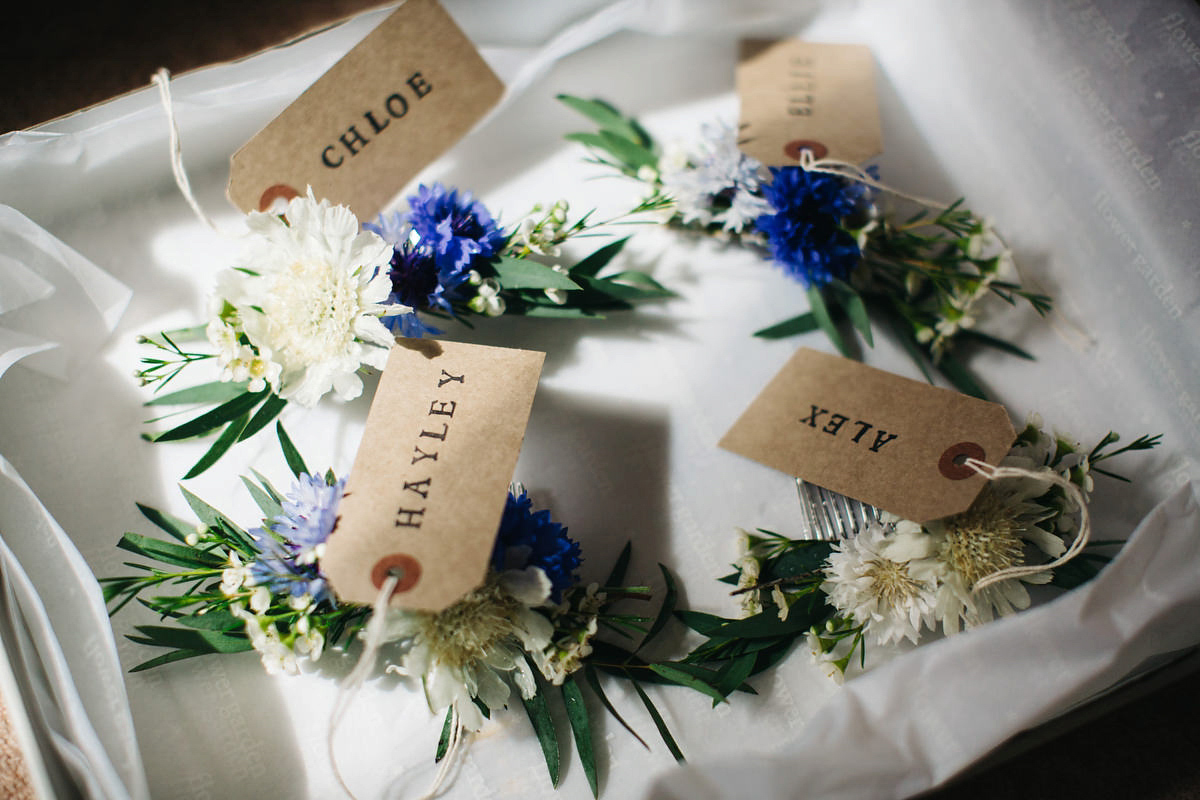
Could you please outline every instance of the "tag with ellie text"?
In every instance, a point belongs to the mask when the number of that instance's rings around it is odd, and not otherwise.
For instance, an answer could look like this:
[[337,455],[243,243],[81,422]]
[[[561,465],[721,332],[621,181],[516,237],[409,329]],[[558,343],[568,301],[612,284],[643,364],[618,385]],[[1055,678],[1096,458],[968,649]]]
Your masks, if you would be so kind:
[[399,339],[393,348],[369,412],[361,444],[340,505],[337,524],[327,543],[321,565],[340,600],[371,604],[391,570],[400,577],[392,606],[440,611],[483,583],[532,405],[544,357],[544,353],[424,339]]
[[721,447],[799,478],[919,523],[962,512],[969,507],[988,479],[962,463],[970,457],[996,465],[1007,455],[1016,435],[1005,407],[879,370],[844,358],[804,348],[798,350],[719,442]]
[[463,136],[499,99],[505,88],[437,0],[407,0],[232,157],[228,197],[243,211],[268,210],[277,198],[290,199],[311,186],[316,197],[347,206],[362,220],[375,215],[415,175]]
[[830,158],[858,164],[881,153],[883,149],[871,51],[862,45],[808,43],[794,40],[744,40],[736,75],[736,88],[740,99],[739,144],[743,152],[769,166],[795,166],[803,150],[809,149],[815,158]]

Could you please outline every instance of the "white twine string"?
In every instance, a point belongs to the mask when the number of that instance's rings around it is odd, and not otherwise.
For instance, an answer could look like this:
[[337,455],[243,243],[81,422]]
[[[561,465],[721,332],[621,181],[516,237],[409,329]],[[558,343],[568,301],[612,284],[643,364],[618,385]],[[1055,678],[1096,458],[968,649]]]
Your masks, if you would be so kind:
[[334,747],[335,734],[353,700],[374,668],[377,655],[382,644],[386,625],[385,618],[390,599],[402,576],[390,572],[383,582],[372,606],[371,616],[367,623],[363,650],[356,665],[340,686],[336,697],[327,732],[327,748],[333,771],[342,789],[352,798],[356,797],[345,781],[339,768]]
[[[347,784],[340,770],[334,746],[336,732],[350,706],[373,669],[382,644],[386,626],[385,618],[391,597],[402,576],[394,572],[389,572],[372,605],[372,612],[366,627],[363,650],[355,666],[339,687],[327,731],[327,750],[334,774],[343,791],[351,798],[357,797]],[[419,800],[433,800],[440,792],[465,749],[466,739],[460,717],[456,711],[452,711],[450,733],[446,750],[434,780]]]
[[192,192],[189,180],[183,165],[181,144],[169,87],[170,73],[166,68],[160,68],[151,78],[152,82],[158,86],[162,103],[167,116],[170,138],[170,158],[172,170],[176,183],[185,200],[199,219],[215,231],[222,232],[202,209]]
[[877,180],[864,170],[852,163],[835,159],[825,158],[817,159],[811,149],[805,148],[800,151],[799,166],[806,171],[832,175],[868,185],[874,188],[936,210],[947,210],[950,206],[939,202],[897,190]]
[[1090,516],[1082,490],[1068,479],[1053,471],[1038,472],[1016,467],[995,466],[973,458],[969,458],[963,463],[990,480],[1005,478],[1029,478],[1049,482],[1061,487],[1076,504],[1080,513],[1079,530],[1069,548],[1058,558],[1047,564],[1012,567],[996,571],[978,580],[972,588],[972,592],[977,592],[999,581],[1041,573],[1065,564],[1079,554],[1087,544],[1090,537]]

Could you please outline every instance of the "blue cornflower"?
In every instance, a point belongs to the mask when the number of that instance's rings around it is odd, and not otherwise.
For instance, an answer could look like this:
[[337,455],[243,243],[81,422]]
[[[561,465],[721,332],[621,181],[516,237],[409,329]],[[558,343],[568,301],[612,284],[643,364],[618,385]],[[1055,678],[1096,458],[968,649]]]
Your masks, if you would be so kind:
[[273,593],[286,592],[293,596],[310,595],[315,602],[332,598],[327,583],[316,562],[336,522],[336,512],[344,491],[345,479],[330,485],[321,475],[299,475],[282,505],[283,514],[277,516],[267,529],[257,528],[248,531],[261,552],[249,569],[257,585],[266,585]]
[[497,571],[538,567],[545,573],[552,585],[551,598],[554,602],[560,602],[563,591],[578,582],[575,573],[581,562],[581,551],[578,543],[568,537],[566,527],[552,521],[548,510],[531,512],[532,500],[522,490],[519,495],[509,494],[498,532],[492,558],[492,568]]
[[775,211],[758,217],[755,224],[768,238],[772,259],[806,287],[826,285],[834,278],[845,279],[861,260],[861,251],[854,237],[842,227],[842,220],[857,210],[866,195],[866,187],[833,175],[806,171],[799,167],[771,167],[772,181],[762,187],[764,196]]
[[507,239],[485,206],[474,199],[470,192],[460,192],[456,189],[448,190],[438,182],[431,187],[419,186],[417,194],[408,198],[410,209],[407,220],[419,237],[418,246],[431,252],[438,266],[444,288],[449,291],[465,280],[470,270],[497,256]]

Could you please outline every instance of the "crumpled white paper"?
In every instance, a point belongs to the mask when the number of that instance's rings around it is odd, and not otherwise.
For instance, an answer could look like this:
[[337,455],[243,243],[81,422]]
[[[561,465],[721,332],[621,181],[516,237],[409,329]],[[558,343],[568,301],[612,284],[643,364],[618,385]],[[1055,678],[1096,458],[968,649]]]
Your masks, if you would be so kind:
[[[1113,465],[1138,477],[1132,486],[1098,480],[1092,506],[1097,538],[1124,538],[1153,510],[1113,571],[1084,591],[1002,623],[910,653],[839,690],[799,651],[754,684],[760,693],[719,707],[685,690],[650,690],[693,766],[755,760],[764,772],[739,771],[738,796],[769,796],[799,782],[797,747],[816,740],[824,752],[876,754],[881,770],[822,776],[831,792],[908,795],[942,781],[1007,737],[1083,700],[1155,656],[1196,644],[1196,520],[1188,482],[1200,478],[1195,364],[1200,363],[1195,237],[1187,237],[1197,186],[1186,137],[1200,103],[1183,102],[1169,67],[1184,68],[1169,17],[1184,0],[1147,10],[1114,1],[963,5],[953,0],[705,3],[623,0],[531,8],[519,2],[447,5],[511,88],[502,107],[421,176],[471,190],[511,225],[533,202],[568,197],[574,210],[622,207],[637,188],[582,164],[583,151],[559,138],[588,124],[554,102],[555,92],[604,97],[638,116],[662,141],[694,138],[704,121],[736,119],[733,74],[737,35],[750,33],[866,43],[876,55],[886,152],[879,162],[887,182],[915,194],[951,200],[961,194],[1005,233],[1028,277],[1058,298],[1062,313],[1047,321],[1001,306],[990,329],[1036,354],[1035,363],[984,353],[971,363],[1018,419],[1029,409],[1090,443],[1114,427],[1127,436],[1164,432],[1163,448]],[[622,258],[680,292],[679,299],[601,321],[490,320],[455,339],[546,350],[549,355],[516,476],[584,543],[586,579],[598,579],[627,539],[634,539],[633,579],[656,582],[658,560],[680,575],[691,608],[729,615],[736,606],[716,579],[735,556],[734,526],[794,531],[800,519],[790,479],[716,449],[716,441],[799,343],[825,348],[818,336],[774,343],[750,339],[751,331],[806,309],[803,290],[751,253],[638,226]],[[189,516],[172,483],[198,458],[206,443],[148,445],[135,438],[146,393],[129,375],[141,354],[133,335],[196,322],[229,246],[193,218],[171,181],[164,114],[149,89],[26,133],[0,138],[0,197],[135,290],[134,299],[109,343],[61,387],[16,367],[0,383],[0,446],[100,575],[125,571],[114,545],[123,530],[150,531],[131,504],[136,500]],[[126,677],[152,795],[331,797],[337,790],[325,756],[326,723],[345,664],[333,652],[299,678],[269,678],[253,654],[193,660]],[[217,224],[240,219],[223,197],[228,157],[383,17],[377,12],[285,48],[181,76],[172,85],[191,185]],[[382,676],[364,686],[335,743],[343,773],[359,796],[392,796],[424,786],[441,720],[429,717],[418,689]],[[550,788],[535,740],[520,708],[500,713],[472,743],[447,797],[590,797],[578,766],[567,762],[560,790]],[[634,696],[611,683],[609,697],[652,745],[648,753],[614,724],[606,726],[600,756],[604,796],[629,798],[684,785],[726,790],[697,773],[676,772]],[[284,419],[311,465],[349,468],[366,413],[367,398]],[[287,475],[273,441],[241,443],[189,488],[249,525],[256,517],[235,476],[253,466],[284,487]],[[925,669],[977,687],[956,719],[931,700],[943,687]],[[870,364],[919,378],[901,350],[883,335],[863,357]],[[1064,632],[1083,620],[1103,626],[1100,639],[1048,641],[1025,631]],[[1137,49],[1139,61],[1127,70],[1097,21],[1105,19]],[[122,640],[117,647],[126,668],[157,654]],[[129,607],[115,618],[119,634],[150,618]],[[1152,592],[1130,583],[1143,565],[1158,577]],[[1023,704],[988,686],[1031,690]],[[1149,188],[1147,162],[1163,183]]]

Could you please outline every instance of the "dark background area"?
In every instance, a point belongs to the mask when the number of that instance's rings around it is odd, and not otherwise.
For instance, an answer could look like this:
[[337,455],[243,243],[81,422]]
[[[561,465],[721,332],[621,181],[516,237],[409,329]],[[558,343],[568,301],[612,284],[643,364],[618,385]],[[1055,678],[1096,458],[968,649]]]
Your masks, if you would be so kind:
[[[248,55],[379,4],[371,0],[208,0],[204,2],[116,2],[68,7],[32,5],[8,13],[0,32],[0,132],[23,129],[149,84],[150,74],[164,66],[175,73]],[[1073,714],[1043,731],[1021,738],[998,755],[1005,759],[928,796],[940,800],[1007,798],[1143,798],[1147,800],[1200,800],[1200,674],[1196,657],[1190,663],[1124,690],[1116,697]]]

